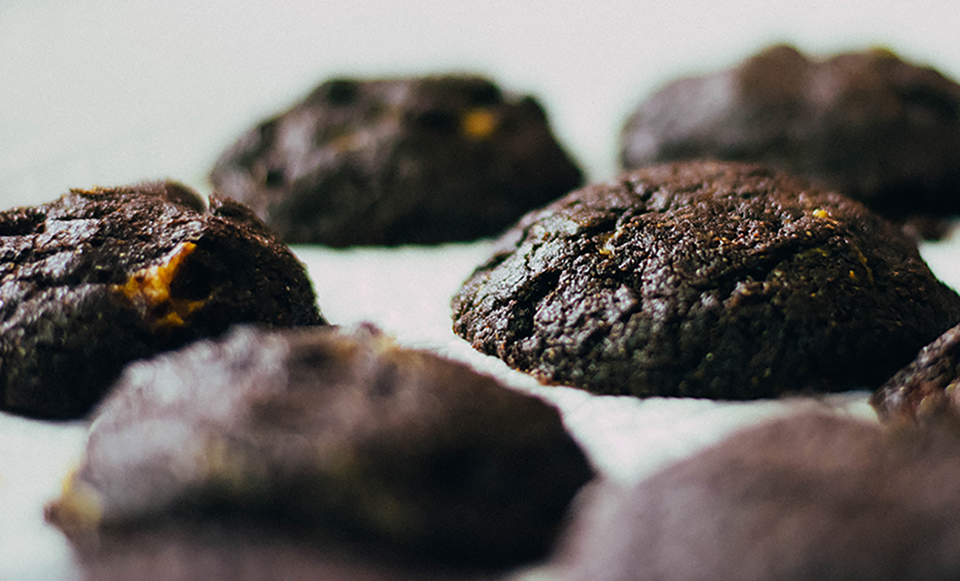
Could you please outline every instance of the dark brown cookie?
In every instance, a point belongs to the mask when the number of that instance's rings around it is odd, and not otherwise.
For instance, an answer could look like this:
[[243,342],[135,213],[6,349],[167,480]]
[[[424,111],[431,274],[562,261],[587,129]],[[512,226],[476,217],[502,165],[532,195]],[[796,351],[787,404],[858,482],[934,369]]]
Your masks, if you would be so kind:
[[503,238],[493,256],[470,277],[453,300],[454,330],[482,352],[500,357],[512,367],[532,373],[545,382],[579,386],[598,393],[747,399],[806,389],[830,391],[879,386],[935,337],[960,320],[960,297],[934,277],[909,238],[860,204],[839,195],[811,189],[803,181],[753,165],[687,161],[624,174],[617,181],[585,187],[528,216]]
[[336,79],[325,82],[286,112],[258,124],[222,155],[209,176],[217,190],[250,206],[288,243],[320,243],[331,246],[425,244],[475,239],[500,233],[529,209],[536,208],[581,185],[582,173],[554,139],[541,106],[532,98],[505,94],[489,80],[472,76],[431,76],[418,78],[373,80]]
[[236,322],[255,322],[278,327],[323,324],[310,281],[302,264],[249,210],[229,199],[212,197],[209,210],[194,192],[171,182],[110,189],[74,190],[52,203],[0,212],[0,408],[26,415],[54,418],[74,418],[84,415],[98,400],[128,362],[182,345],[197,338],[219,334]]
[[332,328],[267,332],[241,326],[219,341],[203,341],[180,351],[130,366],[96,416],[81,466],[68,481],[62,498],[48,510],[50,518],[76,537],[78,531],[111,536],[131,523],[189,515],[224,513],[251,516],[287,530],[333,531],[445,561],[501,566],[541,556],[551,548],[574,494],[593,474],[581,449],[566,432],[556,409],[539,399],[513,390],[464,366],[423,352],[399,348],[367,326],[349,333]]
[[719,444],[671,466],[634,486],[608,484],[592,489],[589,502],[582,502],[569,539],[557,559],[561,581],[734,579],[745,581],[781,579],[849,579],[954,580],[960,577],[960,459],[960,438],[951,426],[889,434],[875,424],[811,411],[738,432]]
[[97,538],[97,547],[86,547],[76,552],[77,578],[86,581],[126,581],[146,579],[153,581],[272,581],[276,580],[359,581],[491,581],[504,579],[501,572],[414,559],[400,554],[385,554],[374,545],[327,538],[306,538],[300,533],[246,519],[223,515],[217,519],[197,519],[158,523],[141,523]]
[[905,421],[923,423],[933,417],[948,414],[960,419],[960,394],[956,389],[960,379],[960,324],[948,330],[929,345],[923,348],[914,360],[898,372],[872,395],[870,401],[882,420],[894,422]]
[[818,185],[857,198],[876,211],[898,221],[912,214],[954,215],[960,212],[960,86],[932,69],[914,66],[883,50],[842,54],[823,61],[814,61],[789,46],[775,46],[757,54],[733,69],[696,78],[686,78],[670,83],[643,102],[627,121],[621,136],[621,162],[625,168],[638,168],[658,162],[707,157],[726,160],[760,162],[806,177]]

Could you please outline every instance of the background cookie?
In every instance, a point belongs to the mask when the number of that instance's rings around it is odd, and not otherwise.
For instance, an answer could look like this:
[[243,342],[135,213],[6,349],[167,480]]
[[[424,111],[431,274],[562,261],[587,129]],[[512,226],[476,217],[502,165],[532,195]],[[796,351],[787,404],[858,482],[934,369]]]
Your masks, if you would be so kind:
[[453,300],[454,330],[480,351],[500,357],[510,366],[532,373],[545,382],[580,386],[596,393],[745,399],[771,396],[792,390],[837,390],[879,385],[960,317],[960,297],[933,276],[910,240],[863,206],[842,196],[810,189],[805,182],[758,166],[733,163],[691,162],[658,166],[622,175],[618,181],[585,187],[528,216],[502,238],[495,254],[468,279]]
[[183,514],[252,516],[268,526],[314,534],[319,530],[369,540],[450,562],[500,566],[542,556],[552,546],[574,494],[593,474],[582,451],[565,430],[556,409],[537,398],[510,389],[468,367],[426,353],[399,348],[371,328],[365,326],[349,333],[330,328],[274,332],[239,327],[221,341],[203,341],[180,351],[130,366],[95,418],[82,463],[49,513],[55,522],[71,533],[121,534],[124,526]]
[[960,210],[960,86],[932,69],[908,64],[889,51],[878,50],[841,54],[822,61],[813,60],[789,46],[776,46],[757,54],[733,69],[700,77],[675,80],[646,99],[630,117],[621,133],[621,162],[624,168],[637,168],[657,162],[708,157],[726,160],[762,162],[808,178],[821,186],[858,199],[888,217],[900,219],[910,214],[957,214]]
[[329,246],[423,244],[475,239],[499,233],[527,211],[544,204],[581,185],[582,173],[553,138],[543,110],[533,98],[505,95],[490,81],[474,76],[437,76],[403,79],[377,80],[333,79],[322,84],[289,111],[261,123],[220,156],[209,177],[219,192],[248,204],[288,243],[321,243]]
[[79,417],[91,409],[128,361],[180,346],[193,339],[219,334],[234,323],[254,321],[277,327],[322,324],[312,286],[301,263],[250,211],[232,200],[212,197],[209,210],[195,193],[172,182],[110,189],[74,190],[52,203],[0,212],[0,383],[0,408],[22,414],[58,418]]

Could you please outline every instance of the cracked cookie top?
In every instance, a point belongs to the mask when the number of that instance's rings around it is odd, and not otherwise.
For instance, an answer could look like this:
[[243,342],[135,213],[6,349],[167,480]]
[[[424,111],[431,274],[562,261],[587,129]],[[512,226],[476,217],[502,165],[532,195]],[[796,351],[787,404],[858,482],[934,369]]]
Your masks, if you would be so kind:
[[333,78],[324,82],[302,101],[251,129],[220,156],[209,176],[217,191],[248,204],[286,243],[318,243],[331,246],[425,244],[472,240],[501,233],[526,212],[550,202],[583,184],[582,171],[554,136],[543,107],[532,97],[507,92],[486,78],[468,74],[376,79]]
[[217,335],[235,323],[252,321],[279,328],[323,323],[305,268],[251,211],[234,200],[213,196],[209,208],[195,192],[171,181],[126,187],[75,190],[48,204],[0,211],[0,409],[38,417],[72,418],[84,415],[99,399],[127,362],[180,346],[197,338]]
[[910,239],[859,203],[837,194],[814,189],[802,180],[755,165],[717,162],[680,162],[623,174],[618,180],[578,190],[526,217],[502,238],[493,256],[473,273],[453,300],[454,330],[477,348],[549,383],[574,385],[597,393],[749,399],[805,390],[830,391],[879,386],[929,342],[960,318],[960,297],[933,276]]

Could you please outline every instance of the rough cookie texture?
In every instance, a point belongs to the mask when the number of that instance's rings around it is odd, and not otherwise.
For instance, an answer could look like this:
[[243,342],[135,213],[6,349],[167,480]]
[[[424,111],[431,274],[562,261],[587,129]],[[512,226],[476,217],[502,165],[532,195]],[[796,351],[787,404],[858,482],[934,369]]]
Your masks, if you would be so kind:
[[638,168],[658,162],[707,157],[726,160],[760,162],[809,178],[818,185],[859,199],[876,211],[897,220],[911,214],[955,215],[960,212],[960,86],[932,69],[910,65],[888,51],[878,50],[843,54],[818,62],[787,46],[775,46],[757,54],[733,69],[700,77],[676,80],[647,98],[630,117],[621,134],[621,162],[624,168]]
[[282,528],[332,530],[454,562],[502,565],[542,556],[552,545],[573,495],[593,474],[583,452],[566,432],[556,409],[535,397],[517,392],[464,366],[426,353],[397,347],[389,339],[365,326],[350,333],[331,328],[266,332],[241,326],[219,341],[206,341],[129,367],[96,415],[81,465],[67,483],[62,498],[49,509],[49,517],[70,532],[94,530],[107,535],[126,524],[183,513],[193,515],[220,510],[232,515],[252,515]]
[[34,207],[17,208],[0,213],[0,408],[26,415],[54,418],[81,417],[95,404],[129,361],[174,348],[197,338],[219,334],[235,322],[256,322],[279,327],[322,324],[315,296],[304,267],[249,210],[230,199],[211,197],[209,211],[196,193],[172,182],[110,189],[74,190],[54,202]]
[[209,177],[219,192],[250,205],[287,243],[318,243],[332,246],[422,244],[469,240],[500,233],[527,211],[540,206],[582,185],[582,173],[553,137],[542,107],[532,98],[505,94],[488,79],[464,75],[375,80],[331,79],[287,111],[260,123],[220,156]]
[[954,477],[960,470],[960,437],[955,426],[939,425],[929,430],[917,429],[891,433],[870,422],[810,411],[735,433],[720,444],[677,463],[633,486],[606,483],[591,490],[590,501],[581,504],[569,537],[558,557],[560,581],[735,579],[743,581],[781,579],[857,579],[952,580],[960,578],[960,480]]
[[532,373],[545,382],[579,386],[598,393],[743,399],[772,396],[793,390],[835,390],[879,386],[960,317],[960,297],[936,279],[920,257],[913,242],[862,205],[837,194],[810,189],[803,181],[756,166],[733,163],[688,162],[658,166],[622,175],[617,181],[585,187],[528,216],[502,238],[492,257],[468,279],[453,300],[454,330],[480,351],[501,357],[509,366]]
[[960,325],[948,330],[929,345],[923,348],[914,360],[896,374],[871,396],[870,402],[884,421],[914,421],[925,423],[932,417],[938,417],[943,414],[950,414],[960,419],[960,395],[957,391],[957,386],[960,381]]

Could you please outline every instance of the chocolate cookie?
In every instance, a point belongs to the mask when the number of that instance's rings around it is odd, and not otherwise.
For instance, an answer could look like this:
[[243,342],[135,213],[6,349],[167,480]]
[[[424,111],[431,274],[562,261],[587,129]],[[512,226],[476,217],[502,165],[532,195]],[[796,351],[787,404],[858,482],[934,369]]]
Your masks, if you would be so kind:
[[578,190],[526,217],[501,240],[493,256],[468,279],[453,300],[454,330],[480,351],[500,357],[512,367],[532,373],[545,382],[578,386],[597,393],[743,399],[773,396],[798,389],[830,391],[879,386],[930,341],[960,319],[960,297],[933,276],[911,240],[862,205],[837,194],[810,189],[804,181],[757,166],[734,163],[690,162],[658,166],[622,175],[618,180]]
[[97,402],[127,362],[180,346],[196,338],[219,334],[236,322],[256,322],[279,327],[322,324],[313,289],[302,264],[250,211],[234,201],[218,197],[211,198],[209,211],[196,193],[172,182],[110,189],[74,190],[54,202],[34,207],[16,208],[0,214],[0,408],[26,415],[51,418],[75,418],[83,415]]
[[505,94],[489,80],[472,76],[431,76],[418,78],[371,80],[335,79],[325,82],[287,111],[257,125],[221,156],[209,177],[219,192],[247,204],[288,243],[318,243],[332,246],[422,244],[469,240],[500,233],[523,214],[581,185],[583,174],[552,136],[544,111],[533,98]]
[[215,519],[183,519],[176,522],[142,523],[96,538],[97,545],[81,547],[75,553],[78,574],[74,576],[85,581],[126,581],[145,579],[152,581],[263,581],[286,580],[400,581],[492,581],[503,578],[500,571],[413,559],[404,554],[385,554],[374,545],[329,539],[305,538],[302,532],[286,530],[278,526],[266,526],[253,520],[220,515]]
[[932,417],[948,414],[960,419],[960,396],[956,389],[960,379],[960,325],[953,327],[920,351],[916,358],[878,389],[869,400],[883,421],[917,421],[924,423]]
[[876,211],[899,221],[909,214],[955,215],[960,212],[960,86],[932,69],[912,65],[883,50],[842,54],[823,61],[812,60],[789,46],[775,46],[757,54],[733,69],[700,77],[682,79],[670,83],[643,102],[630,117],[621,134],[621,162],[624,168],[638,168],[658,162],[707,157],[725,160],[760,162],[809,178],[818,185],[857,198]]
[[68,481],[62,498],[49,509],[49,517],[76,536],[77,531],[109,535],[130,523],[197,514],[250,515],[285,530],[334,531],[443,560],[484,565],[504,565],[543,555],[552,545],[573,495],[593,474],[582,451],[565,430],[556,409],[537,398],[510,389],[462,365],[426,353],[400,348],[367,326],[349,333],[332,328],[267,332],[241,326],[219,341],[203,341],[180,351],[130,365],[97,414],[80,467]]
[[591,491],[592,501],[583,504],[558,562],[565,564],[557,578],[564,581],[604,579],[730,579],[745,580],[798,579],[855,579],[952,580],[960,577],[960,485],[960,439],[954,427],[888,433],[875,424],[811,411],[738,432],[714,447],[679,462],[633,486],[604,485]]

